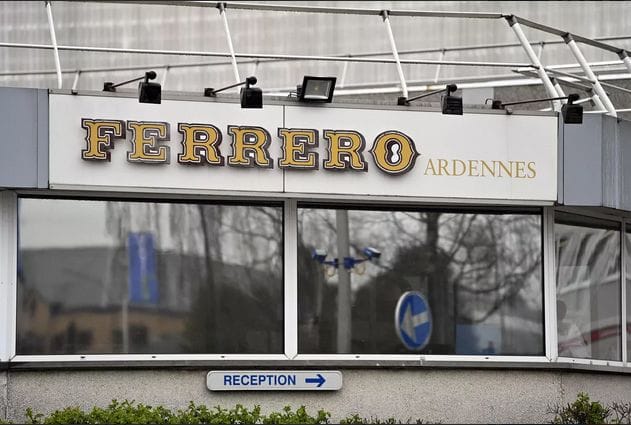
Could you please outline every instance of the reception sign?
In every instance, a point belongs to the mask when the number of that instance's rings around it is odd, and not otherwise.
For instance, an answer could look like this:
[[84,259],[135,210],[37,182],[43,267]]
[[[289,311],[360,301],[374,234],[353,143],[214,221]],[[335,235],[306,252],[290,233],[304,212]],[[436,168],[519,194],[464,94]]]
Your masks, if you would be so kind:
[[50,102],[50,186],[56,188],[137,191],[150,190],[267,193],[352,195],[547,201],[556,200],[557,117],[473,113],[457,116],[401,109],[388,110],[272,105],[259,110],[241,109],[238,104],[195,101],[163,101],[160,105],[138,103],[136,99],[99,96],[76,96],[51,94]]

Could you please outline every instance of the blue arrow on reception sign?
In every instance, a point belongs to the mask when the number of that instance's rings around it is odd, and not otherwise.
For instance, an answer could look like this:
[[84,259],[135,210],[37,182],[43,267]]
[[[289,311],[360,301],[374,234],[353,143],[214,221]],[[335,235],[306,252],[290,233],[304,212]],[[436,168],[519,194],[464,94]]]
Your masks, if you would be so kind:
[[207,387],[212,391],[262,391],[271,390],[294,391],[334,391],[342,388],[342,374],[338,371],[276,371],[254,370],[252,371],[210,371],[207,376]]
[[428,343],[430,339],[432,331],[432,320],[430,308],[428,303],[420,292],[412,291],[404,293],[399,299],[395,312],[395,325],[396,331],[400,339],[407,348],[411,350],[418,351],[422,350]]

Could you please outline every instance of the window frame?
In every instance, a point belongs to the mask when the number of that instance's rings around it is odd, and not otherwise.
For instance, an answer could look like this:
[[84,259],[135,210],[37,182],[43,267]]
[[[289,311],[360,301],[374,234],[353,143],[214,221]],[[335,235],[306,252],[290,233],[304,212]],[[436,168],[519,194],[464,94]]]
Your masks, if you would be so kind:
[[[240,367],[244,366],[293,367],[377,367],[454,367],[562,369],[575,369],[621,373],[631,373],[626,347],[626,320],[621,320],[622,332],[622,362],[558,357],[556,327],[555,234],[555,211],[619,223],[621,235],[631,228],[631,216],[626,217],[603,214],[602,210],[556,206],[528,202],[518,203],[499,201],[495,203],[472,200],[394,200],[348,199],[343,197],[323,198],[322,202],[300,196],[288,198],[281,195],[264,197],[204,195],[200,194],[145,193],[41,191],[6,191],[0,191],[0,279],[7,283],[0,286],[0,317],[6,318],[0,326],[0,366],[15,368],[134,367]],[[17,210],[18,198],[38,198],[108,200],[151,202],[214,203],[247,205],[248,203],[281,205],[283,209],[284,294],[284,354],[182,354],[44,355],[28,356],[15,354],[17,307]],[[320,204],[340,208],[353,208],[359,205],[368,208],[383,206],[398,210],[409,208],[416,210],[500,210],[511,211],[539,209],[542,220],[543,311],[545,355],[537,356],[389,355],[351,354],[298,354],[297,269],[297,204],[306,205]],[[621,317],[626,319],[626,277],[631,267],[626,261],[621,261]],[[621,236],[621,258],[626,258],[626,247]]]
[[[553,244],[551,253],[552,261],[556,261],[556,231],[554,227],[556,223],[556,214],[569,219],[567,224],[571,225],[589,227],[588,222],[604,224],[601,228],[618,231],[620,238],[620,278],[619,282],[620,292],[620,300],[621,352],[621,361],[597,359],[566,357],[558,356],[558,352],[553,361],[559,364],[567,364],[585,368],[589,370],[595,367],[613,367],[617,370],[625,370],[628,365],[626,345],[627,341],[626,328],[626,295],[625,284],[626,274],[624,256],[625,251],[624,242],[624,235],[625,227],[631,220],[621,216],[606,214],[599,210],[584,209],[573,207],[564,207],[560,206],[552,209],[552,216],[553,222],[551,236]],[[554,311],[554,335],[557,336],[556,291],[556,263],[552,270],[553,275],[553,285],[554,305],[549,308]],[[558,350],[558,346],[555,340],[554,351]],[[576,220],[573,224],[572,219]]]

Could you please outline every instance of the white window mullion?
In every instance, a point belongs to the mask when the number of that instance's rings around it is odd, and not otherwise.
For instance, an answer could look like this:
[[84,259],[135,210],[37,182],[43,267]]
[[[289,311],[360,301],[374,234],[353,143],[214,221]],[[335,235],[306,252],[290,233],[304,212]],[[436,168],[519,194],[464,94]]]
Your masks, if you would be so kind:
[[298,259],[297,252],[297,204],[296,200],[286,200],[284,204],[284,313],[284,329],[285,355],[290,359],[295,358],[298,353],[298,297],[297,264]]
[[14,192],[6,191],[0,191],[0,198],[0,362],[8,362],[15,356],[16,328],[16,314],[17,292],[16,280],[17,276],[17,197]]
[[546,352],[546,356],[551,362],[556,362],[558,357],[557,313],[556,308],[556,284],[555,261],[555,244],[554,221],[554,207],[545,207],[543,214],[543,235],[544,281],[544,315]]

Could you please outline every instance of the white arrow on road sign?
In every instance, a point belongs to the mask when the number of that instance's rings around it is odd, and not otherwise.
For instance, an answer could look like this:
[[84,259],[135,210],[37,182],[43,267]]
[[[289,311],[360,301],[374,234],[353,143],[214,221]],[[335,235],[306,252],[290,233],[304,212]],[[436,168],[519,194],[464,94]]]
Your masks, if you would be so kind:
[[415,328],[428,322],[429,320],[429,316],[427,311],[424,311],[418,314],[414,315],[412,313],[412,305],[410,304],[406,310],[404,314],[404,318],[401,326],[402,330],[413,340],[416,340],[416,335]]

